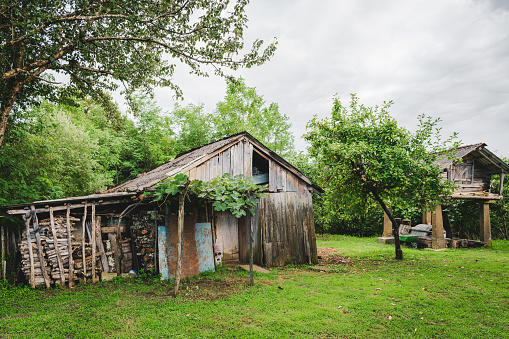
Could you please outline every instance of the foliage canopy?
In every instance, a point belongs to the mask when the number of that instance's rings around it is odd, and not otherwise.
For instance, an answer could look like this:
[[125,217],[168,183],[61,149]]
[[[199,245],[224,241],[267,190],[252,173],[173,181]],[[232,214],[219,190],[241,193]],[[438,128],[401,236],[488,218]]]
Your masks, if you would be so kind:
[[452,141],[455,135],[443,142],[440,138],[440,130],[437,126],[439,119],[434,120],[423,115],[419,116],[419,128],[414,134],[397,125],[396,121],[388,114],[392,102],[385,103],[380,107],[367,107],[359,103],[356,96],[352,94],[350,106],[344,106],[336,96],[334,100],[331,117],[323,119],[313,118],[308,124],[309,131],[304,137],[310,144],[309,151],[319,169],[319,180],[322,187],[327,191],[329,208],[339,210],[349,209],[359,214],[365,213],[368,206],[374,199],[392,219],[394,229],[392,233],[397,234],[396,223],[389,210],[391,206],[403,208],[432,206],[440,202],[443,197],[451,193],[454,184],[441,181],[440,170],[434,163],[445,151],[455,146]]
[[[91,95],[97,98],[104,97],[103,93],[115,89],[120,82],[128,93],[142,87],[149,89],[155,86],[171,87],[179,97],[181,90],[171,79],[177,65],[186,64],[194,74],[208,76],[204,65],[212,65],[216,74],[223,75],[223,68],[249,67],[263,63],[272,55],[275,49],[275,43],[270,44],[262,51],[263,40],[255,40],[250,51],[241,56],[237,56],[244,47],[243,35],[248,22],[244,10],[248,0],[237,0],[232,4],[227,0],[212,1],[198,0],[181,1],[177,0],[149,1],[128,0],[38,1],[22,1],[0,0],[0,102],[0,146],[3,139],[9,115],[15,103],[22,107],[43,97],[57,99],[70,99],[69,95]],[[71,82],[64,88],[41,76],[48,70],[68,74]]]

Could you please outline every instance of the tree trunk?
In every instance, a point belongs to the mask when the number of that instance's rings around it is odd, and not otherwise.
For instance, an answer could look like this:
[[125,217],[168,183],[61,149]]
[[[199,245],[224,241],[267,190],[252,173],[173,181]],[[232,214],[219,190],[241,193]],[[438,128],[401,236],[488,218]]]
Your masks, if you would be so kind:
[[188,182],[179,197],[179,211],[178,215],[177,238],[177,259],[175,275],[175,285],[174,294],[176,298],[179,287],[181,277],[183,260],[183,243],[184,221],[184,204],[187,193],[187,188],[190,182]]
[[400,243],[399,236],[399,226],[397,222],[393,216],[391,211],[386,205],[383,200],[379,197],[378,192],[374,188],[367,184],[366,185],[373,195],[375,200],[377,201],[384,211],[388,216],[391,221],[393,230],[393,234],[395,241],[395,258],[399,260],[403,260],[403,254]]

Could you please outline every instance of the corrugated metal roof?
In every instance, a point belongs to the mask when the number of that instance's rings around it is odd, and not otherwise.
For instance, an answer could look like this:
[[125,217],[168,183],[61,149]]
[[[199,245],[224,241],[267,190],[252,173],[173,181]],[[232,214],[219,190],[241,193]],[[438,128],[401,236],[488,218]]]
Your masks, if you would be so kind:
[[243,137],[246,133],[240,133],[188,151],[179,155],[174,159],[148,172],[138,176],[137,178],[130,180],[115,187],[111,188],[106,191],[107,193],[127,191],[135,192],[136,191],[140,191],[153,185],[171,176],[173,172],[178,172],[178,170],[198,161],[205,156],[218,150],[229,144],[236,142]]

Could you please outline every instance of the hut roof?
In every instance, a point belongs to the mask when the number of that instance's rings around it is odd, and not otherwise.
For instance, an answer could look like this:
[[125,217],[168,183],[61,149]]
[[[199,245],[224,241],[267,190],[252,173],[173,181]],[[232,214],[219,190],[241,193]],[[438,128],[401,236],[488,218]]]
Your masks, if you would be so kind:
[[468,155],[474,156],[475,160],[489,169],[498,172],[502,171],[505,173],[509,173],[509,165],[486,148],[487,145],[484,143],[477,143],[477,144],[461,146],[456,149],[452,159],[445,157],[436,161],[435,164],[439,166],[441,170],[442,169],[446,169],[456,161],[463,158]]

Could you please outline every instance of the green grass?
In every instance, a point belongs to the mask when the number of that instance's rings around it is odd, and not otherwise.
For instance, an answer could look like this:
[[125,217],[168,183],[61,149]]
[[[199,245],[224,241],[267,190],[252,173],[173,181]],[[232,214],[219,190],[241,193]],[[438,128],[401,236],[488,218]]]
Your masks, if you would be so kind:
[[351,258],[350,265],[322,272],[307,266],[292,266],[275,269],[269,275],[255,274],[255,287],[247,287],[248,273],[234,269],[224,269],[203,278],[186,279],[183,283],[182,292],[176,299],[171,296],[171,284],[158,282],[144,283],[138,279],[81,286],[70,292],[65,290],[42,291],[25,288],[8,289],[0,286],[0,338],[101,338],[107,336],[115,338],[165,338],[174,337],[255,338],[306,337],[321,338],[399,338],[403,337],[430,338],[509,338],[509,241],[494,241],[492,248],[446,250],[437,252],[429,250],[404,249],[405,261],[393,261],[393,246],[377,244],[373,238],[359,238],[343,236],[327,236],[318,240],[318,246],[337,248],[342,256]]

